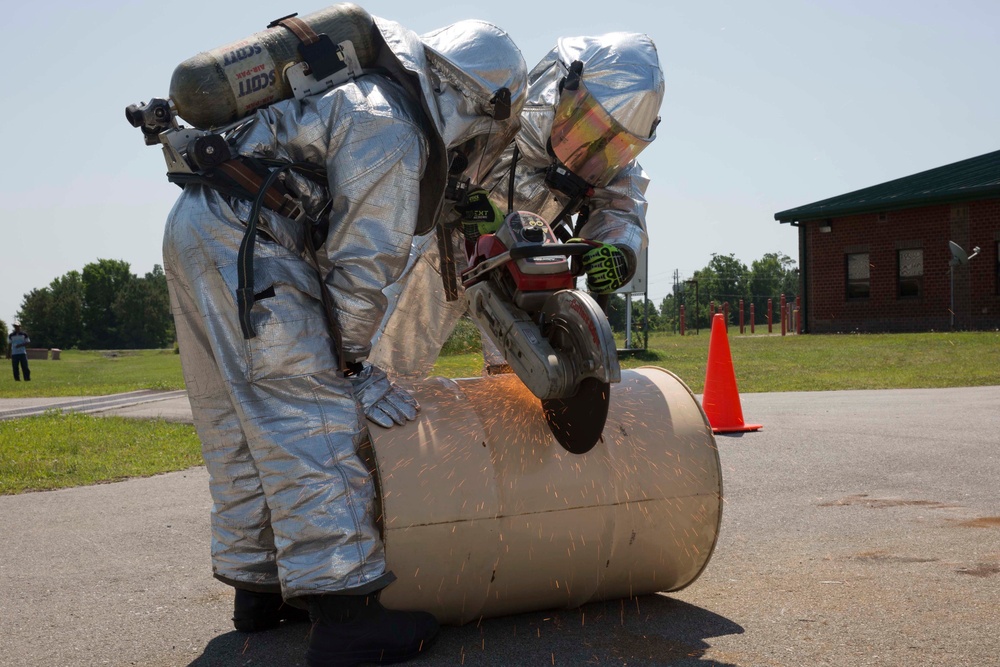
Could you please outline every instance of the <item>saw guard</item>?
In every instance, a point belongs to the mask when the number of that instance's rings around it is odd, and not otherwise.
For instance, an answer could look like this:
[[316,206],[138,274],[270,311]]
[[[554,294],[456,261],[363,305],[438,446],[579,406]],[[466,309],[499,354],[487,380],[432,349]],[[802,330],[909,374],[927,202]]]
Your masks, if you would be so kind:
[[541,399],[560,399],[575,396],[584,378],[593,378],[602,383],[616,383],[621,380],[615,342],[607,319],[594,300],[585,293],[571,289],[556,291],[546,300],[538,316],[542,326],[526,312],[503,298],[490,281],[474,284],[466,290],[469,300],[471,316],[502,353],[516,374],[534,395]]
[[[547,299],[541,310],[542,320],[542,332],[555,350],[569,354],[569,361],[574,367],[573,396],[583,379],[592,378],[603,383],[620,383],[621,374],[616,345],[610,325],[603,311],[593,298],[586,293],[575,289],[567,289],[556,292]],[[564,398],[568,396],[548,396],[542,398]]]
[[565,397],[574,393],[573,368],[565,353],[557,352],[545,338],[536,323],[522,310],[502,297],[490,281],[477,283],[466,289],[471,317],[488,336],[501,352],[515,373],[532,393],[539,398]]

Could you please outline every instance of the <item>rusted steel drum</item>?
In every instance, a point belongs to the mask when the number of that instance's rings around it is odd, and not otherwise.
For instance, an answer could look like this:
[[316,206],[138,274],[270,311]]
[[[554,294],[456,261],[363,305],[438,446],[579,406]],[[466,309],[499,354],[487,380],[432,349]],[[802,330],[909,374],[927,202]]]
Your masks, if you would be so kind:
[[[243,39],[199,54],[179,64],[172,75],[169,94],[179,116],[195,127],[203,129],[215,128],[240,119],[256,109],[292,96],[291,86],[283,75],[286,67],[303,61],[299,51],[300,40],[286,27],[274,26]],[[346,40],[351,41],[362,66],[372,64],[377,56],[376,28],[370,14],[355,4],[343,3],[300,17],[315,33],[328,35],[334,45]]]
[[611,408],[600,442],[587,454],[575,455],[559,446],[545,423],[539,402],[514,375],[458,380],[435,378],[412,387],[422,407],[418,420],[403,427],[372,430],[374,463],[379,481],[387,563],[398,579],[383,591],[381,600],[388,608],[430,610],[442,623],[461,624],[475,619],[549,608],[572,608],[588,602],[682,589],[696,579],[708,563],[718,536],[722,503],[721,470],[713,432],[697,400],[682,381],[663,369],[648,367],[623,372],[621,383],[612,386]]

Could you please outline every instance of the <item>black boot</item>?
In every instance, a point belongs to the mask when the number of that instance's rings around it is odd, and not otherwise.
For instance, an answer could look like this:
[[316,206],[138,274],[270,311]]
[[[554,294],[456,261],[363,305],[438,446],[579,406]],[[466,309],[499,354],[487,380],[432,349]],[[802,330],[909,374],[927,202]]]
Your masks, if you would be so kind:
[[349,667],[362,663],[392,663],[410,659],[427,649],[440,628],[433,615],[425,612],[387,610],[378,601],[376,596],[321,595],[305,597],[313,624],[307,656],[307,666],[312,667]]
[[277,593],[263,593],[237,588],[235,596],[233,621],[236,630],[241,632],[252,633],[271,629],[277,627],[282,619],[290,622],[309,622],[309,615],[306,610],[293,607],[285,603],[281,595]]

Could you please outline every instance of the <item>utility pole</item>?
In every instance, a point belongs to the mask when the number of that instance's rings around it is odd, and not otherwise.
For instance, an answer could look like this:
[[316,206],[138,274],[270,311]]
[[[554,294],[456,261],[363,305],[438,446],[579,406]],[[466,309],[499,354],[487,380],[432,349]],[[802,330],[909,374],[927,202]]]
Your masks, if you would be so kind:
[[700,326],[698,322],[699,312],[699,296],[698,279],[691,279],[686,281],[685,280],[685,284],[693,284],[695,288],[695,316],[696,334],[700,334]]
[[680,285],[679,270],[675,269],[674,274],[673,293],[674,299],[673,299],[675,308],[674,329],[674,333],[677,333],[677,329],[679,321],[680,303],[681,292],[679,286]]

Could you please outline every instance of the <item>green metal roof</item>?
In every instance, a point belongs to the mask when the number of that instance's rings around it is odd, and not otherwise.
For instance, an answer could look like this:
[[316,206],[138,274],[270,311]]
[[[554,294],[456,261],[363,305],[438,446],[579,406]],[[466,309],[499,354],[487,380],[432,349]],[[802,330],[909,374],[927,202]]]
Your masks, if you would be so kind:
[[852,192],[776,213],[774,218],[782,223],[838,217],[856,214],[922,206],[939,203],[979,199],[1000,198],[1000,150],[936,168]]

